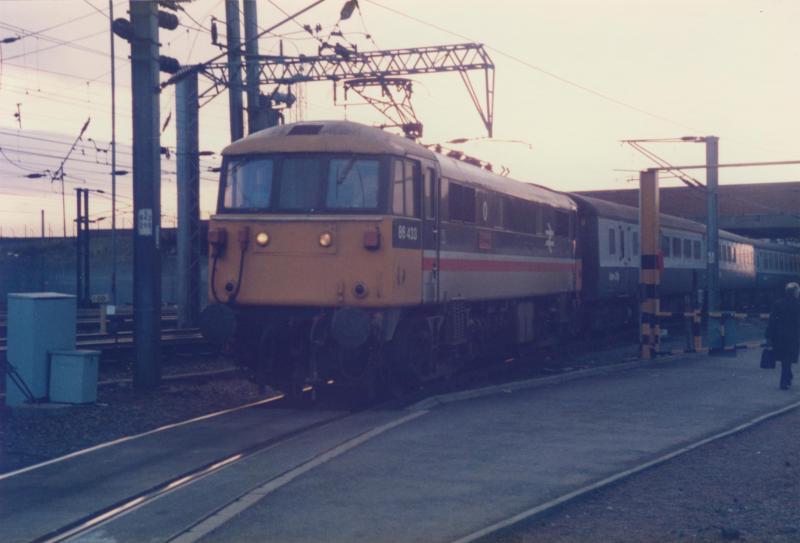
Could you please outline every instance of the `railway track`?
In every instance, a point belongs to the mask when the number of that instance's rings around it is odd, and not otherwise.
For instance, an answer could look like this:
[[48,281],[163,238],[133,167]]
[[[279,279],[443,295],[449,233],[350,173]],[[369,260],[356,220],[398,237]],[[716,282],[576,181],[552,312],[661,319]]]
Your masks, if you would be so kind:
[[[273,435],[269,435],[241,446],[231,448],[214,457],[204,459],[199,465],[175,472],[144,489],[139,490],[33,539],[34,543],[53,543],[90,537],[89,533],[102,525],[108,524],[169,494],[187,487],[234,465],[245,463],[258,454],[309,434],[313,431],[322,430],[356,416],[359,412],[339,411],[312,417],[306,422]],[[170,538],[171,541],[195,541],[207,533],[217,524],[225,521],[265,495],[277,489],[310,470],[360,445],[370,439],[397,426],[420,416],[423,412],[403,413],[383,418],[380,423],[372,423],[336,441],[333,446],[322,449],[305,461],[298,462],[286,471],[254,489],[248,486],[234,500],[225,500],[222,506],[210,511]],[[198,422],[240,411],[258,408],[285,410],[288,400],[283,394],[277,394],[263,400],[158,428],[151,431],[102,444],[37,465],[0,476],[0,480],[55,463],[79,457],[97,450],[137,440]],[[280,416],[292,416],[295,411],[288,411]]]
[[[120,354],[129,351],[134,345],[133,331],[123,331],[116,334],[86,333],[78,334],[76,341],[76,348],[81,349],[99,350],[103,352],[104,356]],[[196,348],[209,346],[197,328],[189,328],[185,329],[166,329],[161,331],[161,346],[173,349],[182,348]],[[7,348],[7,338],[0,338],[0,361],[5,359]]]
[[[191,500],[193,495],[207,495],[209,488],[220,488],[201,480],[212,477],[227,478],[228,482],[236,480],[235,471],[248,463],[260,461],[255,456],[270,449],[286,445],[292,440],[304,440],[317,430],[338,436],[324,445],[319,445],[307,457],[293,460],[291,465],[281,465],[257,480],[248,479],[232,494],[218,497],[215,503],[200,510],[193,508],[191,521],[186,522],[185,511],[178,511],[179,519],[169,524],[167,532],[159,532],[165,541],[192,543],[202,539],[263,500],[265,496],[278,491],[296,479],[327,462],[360,446],[371,438],[425,414],[426,410],[393,414],[391,419],[381,419],[346,435],[340,435],[337,429],[351,424],[350,419],[359,413],[325,413],[321,419],[298,425],[279,435],[261,436],[244,446],[232,447],[200,461],[191,468],[184,465],[143,488],[133,490],[90,513],[62,525],[33,540],[39,542],[57,542],[71,540],[91,540],[101,534],[93,530],[102,529],[104,537],[109,538],[145,524],[142,520],[150,515],[158,515],[157,508],[168,508],[170,501],[166,496],[174,491],[185,492],[182,500]],[[540,503],[531,501],[531,508],[459,539],[461,543],[474,540],[526,518],[537,515],[575,498],[580,497],[728,435],[732,435],[798,406],[794,404],[757,416],[743,425],[739,422],[716,428],[711,438],[702,436],[655,457],[642,458],[631,468],[610,471],[597,481],[590,481],[567,493],[557,494],[558,498]],[[123,440],[132,440],[218,415],[218,413],[169,426]],[[257,403],[272,408],[283,409],[286,398],[279,395]],[[291,410],[285,416],[297,417],[302,411]],[[235,472],[231,475],[219,473],[230,468]],[[150,512],[135,511],[150,506]],[[121,519],[131,513],[134,518]],[[164,498],[165,502],[153,503]],[[261,419],[260,427],[266,427]],[[240,409],[256,406],[251,404]],[[267,463],[262,456],[261,463]]]
[[[76,320],[76,329],[78,333],[99,333],[102,327],[101,320],[101,314],[99,309],[78,309]],[[117,309],[117,314],[106,316],[106,321],[108,325],[116,325],[119,331],[130,330],[133,328],[133,312],[131,307],[124,306]],[[174,327],[177,322],[177,310],[173,307],[166,307],[162,309],[161,318],[162,327]],[[3,310],[0,313],[0,339],[7,337],[7,325],[8,323],[7,312]]]

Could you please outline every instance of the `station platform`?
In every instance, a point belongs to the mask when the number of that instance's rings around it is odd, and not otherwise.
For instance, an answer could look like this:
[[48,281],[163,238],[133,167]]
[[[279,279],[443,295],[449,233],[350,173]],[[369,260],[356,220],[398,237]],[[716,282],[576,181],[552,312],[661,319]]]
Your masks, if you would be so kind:
[[[759,369],[759,350],[747,350],[734,358],[694,355],[547,379],[531,385],[505,385],[481,392],[431,401],[404,411],[370,411],[347,417],[341,413],[312,411],[288,418],[283,410],[252,408],[143,437],[0,479],[0,540],[29,541],[186,470],[274,436],[276,443],[239,462],[145,504],[73,540],[78,541],[271,541],[300,542],[467,541],[482,534],[481,530],[527,514],[612,478],[769,414],[800,405],[800,389],[778,390],[778,372]],[[329,422],[287,440],[276,439],[303,424]]]

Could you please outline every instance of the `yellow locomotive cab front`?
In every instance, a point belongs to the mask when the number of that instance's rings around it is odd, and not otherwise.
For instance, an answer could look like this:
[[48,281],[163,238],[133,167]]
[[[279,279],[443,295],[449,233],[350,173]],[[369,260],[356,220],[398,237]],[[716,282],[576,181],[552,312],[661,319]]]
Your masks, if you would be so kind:
[[226,239],[225,243],[212,242],[210,299],[218,303],[233,303],[243,306],[280,306],[335,307],[346,305],[371,308],[421,303],[421,250],[391,250],[392,220],[378,215],[321,217],[310,215],[245,215],[232,214],[214,217],[210,224],[211,239]]

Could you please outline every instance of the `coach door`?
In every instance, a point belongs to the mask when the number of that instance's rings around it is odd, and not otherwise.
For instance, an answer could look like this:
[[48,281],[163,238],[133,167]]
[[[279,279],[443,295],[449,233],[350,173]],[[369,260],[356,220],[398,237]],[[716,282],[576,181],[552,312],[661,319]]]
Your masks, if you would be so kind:
[[422,179],[423,183],[423,273],[423,303],[432,303],[439,300],[439,280],[440,212],[440,188],[439,177],[434,165],[423,163]]

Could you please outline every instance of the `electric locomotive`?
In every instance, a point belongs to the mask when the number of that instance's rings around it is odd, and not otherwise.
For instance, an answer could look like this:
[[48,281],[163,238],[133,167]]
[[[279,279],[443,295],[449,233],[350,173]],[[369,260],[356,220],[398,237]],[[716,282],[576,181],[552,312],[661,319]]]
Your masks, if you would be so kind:
[[570,197],[542,187],[498,176],[485,169],[435,152],[402,137],[349,121],[326,121],[289,124],[266,129],[234,142],[224,150],[217,213],[210,218],[209,305],[201,319],[205,336],[233,345],[242,364],[252,369],[257,381],[294,393],[319,383],[342,383],[376,390],[383,387],[410,386],[450,371],[483,351],[506,345],[560,336],[575,322],[581,267],[576,255],[575,232],[577,207]]

